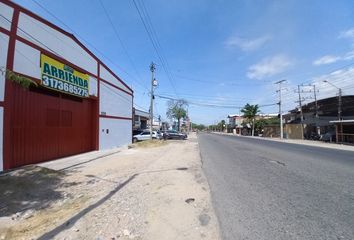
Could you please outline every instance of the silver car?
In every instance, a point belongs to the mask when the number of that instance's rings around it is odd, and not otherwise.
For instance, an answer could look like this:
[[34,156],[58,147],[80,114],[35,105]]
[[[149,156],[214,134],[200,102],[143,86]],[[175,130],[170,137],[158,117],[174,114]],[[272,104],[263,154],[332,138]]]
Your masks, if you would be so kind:
[[[148,130],[146,130],[144,131],[139,134],[133,136],[133,142],[141,141],[145,140],[149,140],[150,138],[150,131]],[[152,131],[152,138],[155,139],[161,139],[162,137],[160,131]]]

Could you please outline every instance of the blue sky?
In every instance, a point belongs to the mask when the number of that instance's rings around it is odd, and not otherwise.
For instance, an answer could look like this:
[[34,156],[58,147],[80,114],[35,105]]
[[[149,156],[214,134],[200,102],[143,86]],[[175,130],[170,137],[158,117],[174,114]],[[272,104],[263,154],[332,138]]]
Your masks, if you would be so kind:
[[[120,42],[99,0],[63,0],[59,1],[35,0],[68,25],[69,29],[41,8],[32,0],[16,0],[16,2],[70,32],[74,31],[82,42],[88,41],[95,47],[85,44],[126,82],[133,87],[136,107],[145,110],[149,110],[149,95],[150,77],[149,66],[152,61],[157,64],[156,79],[160,82],[155,94],[175,98],[183,98],[190,102],[188,109],[193,122],[207,124],[211,124],[226,118],[228,114],[238,114],[239,108],[247,103],[265,105],[278,102],[276,81],[283,79],[288,80],[283,86],[284,110],[290,110],[297,106],[298,95],[294,92],[298,84],[316,84],[318,98],[336,96],[337,90],[332,86],[323,82],[324,78],[343,90],[344,95],[354,94],[354,1],[348,0],[334,1],[276,0],[272,1],[252,0],[236,1],[212,0],[135,0],[139,7],[145,6],[159,42],[159,52],[166,60],[165,65],[170,74],[166,74],[162,64],[151,43],[132,0],[119,1],[101,0],[108,13],[121,40]],[[155,97],[155,113],[165,119],[166,99]],[[278,106],[261,107],[262,113],[277,113]],[[304,93],[303,98],[310,98],[313,93]],[[236,106],[233,108],[224,108],[220,106]],[[303,86],[303,91],[310,90]]]

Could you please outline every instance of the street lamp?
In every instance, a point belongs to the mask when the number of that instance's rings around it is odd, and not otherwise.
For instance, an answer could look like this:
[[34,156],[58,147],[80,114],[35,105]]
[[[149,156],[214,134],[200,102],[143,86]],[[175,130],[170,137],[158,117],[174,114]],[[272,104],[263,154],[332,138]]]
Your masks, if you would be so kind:
[[341,115],[342,111],[341,107],[342,109],[342,89],[333,84],[327,80],[322,81],[326,83],[327,83],[336,88],[336,90],[337,88],[339,92],[338,97],[338,120],[340,121],[342,116]]
[[[341,120],[342,118],[342,89],[338,87],[332,83],[327,80],[322,81],[326,83],[327,83],[336,88],[337,90],[338,88],[338,116],[338,120],[340,124],[340,131],[341,137],[340,135],[341,139],[343,135],[343,129]],[[338,133],[337,136],[336,140],[338,143]]]

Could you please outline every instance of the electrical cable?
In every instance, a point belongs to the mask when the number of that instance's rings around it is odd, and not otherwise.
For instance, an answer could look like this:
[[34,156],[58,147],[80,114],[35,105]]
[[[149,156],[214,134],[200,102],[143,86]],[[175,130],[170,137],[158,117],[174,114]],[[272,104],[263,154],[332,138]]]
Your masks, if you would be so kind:
[[[139,80],[141,80],[135,64],[130,55],[121,37],[108,12],[102,1],[103,0],[98,0],[100,4],[103,9],[106,16],[109,22],[111,27],[112,27],[114,33],[121,45],[123,49],[123,50],[127,57],[129,61],[137,75]],[[148,91],[148,88],[144,86],[146,90],[147,89]],[[36,0],[32,0],[34,1]]]
[[42,5],[36,0],[30,0],[32,1],[51,16],[54,18],[69,30],[74,34],[84,41],[86,44],[90,46],[99,54],[105,59],[113,65],[132,78],[132,80],[145,89],[147,87],[140,83],[137,78],[128,72],[120,66],[116,64],[113,60],[108,57],[101,51],[91,43],[84,38],[80,35],[64,22],[56,16],[50,11]]
[[[161,54],[158,47],[158,44],[154,41],[151,30],[149,29],[147,24],[145,20],[144,21],[143,13],[144,15],[143,11],[141,11],[138,5],[135,0],[133,0],[134,5],[137,11],[145,29],[151,42],[156,53],[160,61],[168,79],[176,95],[177,96],[178,96],[178,92],[177,94],[176,88],[173,82],[172,76],[165,63],[164,59],[165,59]],[[154,37],[157,38],[157,36]],[[167,60],[166,61],[167,63]]]

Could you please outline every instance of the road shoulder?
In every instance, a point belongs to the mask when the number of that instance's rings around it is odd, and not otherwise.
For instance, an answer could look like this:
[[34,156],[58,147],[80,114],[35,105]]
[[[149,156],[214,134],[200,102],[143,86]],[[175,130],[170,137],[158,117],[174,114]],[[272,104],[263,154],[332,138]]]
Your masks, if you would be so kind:
[[309,140],[293,139],[289,139],[271,138],[267,137],[251,136],[237,135],[230,133],[226,133],[214,132],[212,133],[224,135],[241,137],[248,138],[261,139],[259,140],[271,141],[282,142],[292,144],[296,144],[301,145],[318,147],[325,148],[341,150],[350,151],[354,151],[354,146],[352,145],[341,144],[333,143],[318,141]]
[[[209,187],[201,167],[201,161],[196,136],[192,135],[187,141],[170,141],[165,145],[153,148],[141,148],[123,149],[119,152],[99,159],[95,161],[88,161],[62,171],[50,170],[42,172],[43,167],[33,166],[42,174],[54,174],[56,181],[46,181],[50,183],[51,195],[44,206],[32,204],[41,198],[40,194],[46,194],[38,190],[45,185],[43,181],[24,191],[24,195],[18,197],[18,201],[29,201],[25,207],[1,212],[1,239],[49,239],[198,239],[220,239],[218,224],[211,202]],[[33,178],[32,169],[9,172],[6,177],[23,176],[27,175],[27,181],[36,181],[39,176]],[[36,198],[24,197],[29,196],[37,196]]]

